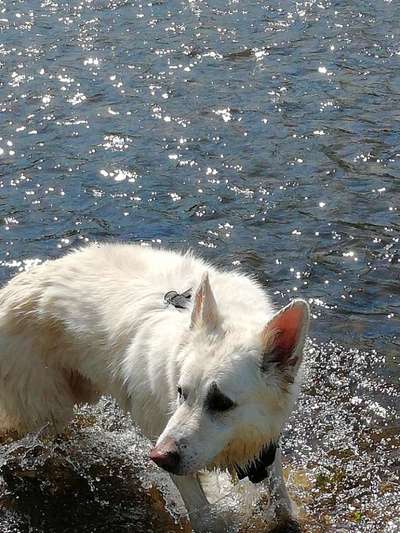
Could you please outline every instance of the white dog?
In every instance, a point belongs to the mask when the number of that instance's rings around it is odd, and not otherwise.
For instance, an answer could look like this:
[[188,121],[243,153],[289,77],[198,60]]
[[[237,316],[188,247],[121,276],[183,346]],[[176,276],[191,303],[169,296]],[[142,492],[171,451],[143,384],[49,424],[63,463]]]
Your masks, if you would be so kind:
[[[257,469],[268,445],[277,441],[295,401],[298,388],[297,376],[309,321],[309,309],[304,301],[296,300],[276,314],[267,295],[255,281],[237,272],[222,272],[189,253],[184,255],[135,245],[106,244],[89,246],[19,274],[0,290],[0,428],[27,432],[49,424],[57,431],[70,421],[75,403],[95,401],[101,394],[110,394],[130,413],[145,435],[157,443],[150,453],[151,459],[170,473],[182,496],[195,531],[224,531],[224,521],[212,512],[199,480],[199,471],[224,469],[246,475],[246,468]],[[283,481],[279,450],[265,480],[278,500],[277,511],[282,531],[295,530],[290,501]],[[171,290],[186,294],[175,297]]]

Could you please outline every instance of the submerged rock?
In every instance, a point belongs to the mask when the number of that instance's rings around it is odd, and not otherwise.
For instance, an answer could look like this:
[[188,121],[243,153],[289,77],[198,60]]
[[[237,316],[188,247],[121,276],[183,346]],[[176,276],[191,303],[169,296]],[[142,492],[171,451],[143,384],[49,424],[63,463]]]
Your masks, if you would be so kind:
[[[19,440],[10,441],[10,437],[4,437],[0,452],[0,531],[4,533],[32,531],[39,532],[118,532],[123,531],[135,533],[150,532],[187,531],[187,520],[179,520],[166,510],[165,500],[159,489],[150,483],[143,484],[143,471],[134,455],[129,458],[129,450],[135,443],[136,436],[131,430],[127,436],[122,417],[114,416],[114,432],[102,431],[101,425],[92,423],[95,417],[86,416],[81,411],[67,434],[54,438],[45,437],[38,434],[31,434]],[[90,409],[86,408],[86,415],[90,413]],[[108,403],[102,400],[103,407]]]

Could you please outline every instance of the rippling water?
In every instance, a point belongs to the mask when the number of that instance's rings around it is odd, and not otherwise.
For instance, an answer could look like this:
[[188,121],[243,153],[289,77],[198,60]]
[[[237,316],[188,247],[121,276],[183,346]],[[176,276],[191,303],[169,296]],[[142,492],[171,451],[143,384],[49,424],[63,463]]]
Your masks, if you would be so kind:
[[[222,266],[234,265],[257,274],[269,288],[278,306],[299,294],[311,301],[314,317],[304,392],[284,439],[290,487],[297,500],[307,531],[397,531],[399,527],[399,425],[398,421],[400,274],[400,11],[395,1],[203,1],[169,2],[0,0],[0,253],[2,282],[33,262],[61,255],[67,249],[95,240],[151,241],[178,248],[190,247]],[[175,495],[164,488],[164,477],[146,465],[144,444],[106,400],[94,411],[80,410],[69,440],[52,442],[29,439],[0,449],[0,523],[3,531],[97,531],[162,531],[175,527],[154,485],[161,488],[170,510],[174,510]],[[62,492],[57,483],[67,475],[76,496]],[[242,516],[246,530],[257,529],[257,519]],[[57,509],[63,508],[69,520],[63,522]]]

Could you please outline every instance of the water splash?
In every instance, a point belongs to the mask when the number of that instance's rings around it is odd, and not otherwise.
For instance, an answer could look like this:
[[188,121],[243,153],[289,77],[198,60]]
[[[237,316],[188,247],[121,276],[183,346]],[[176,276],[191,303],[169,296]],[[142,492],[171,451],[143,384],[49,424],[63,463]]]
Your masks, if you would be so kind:
[[[343,348],[333,343],[321,344],[310,342],[307,351],[304,388],[296,410],[282,437],[282,442],[288,486],[297,504],[301,521],[307,531],[316,532],[344,530],[362,532],[394,532],[400,523],[394,512],[400,497],[399,460],[399,428],[396,419],[397,390],[378,379],[374,371],[383,361],[377,353]],[[82,406],[64,434],[56,438],[33,434],[16,441],[4,436],[0,456],[0,505],[4,512],[0,519],[1,531],[11,531],[14,523],[23,528],[29,525],[47,531],[55,528],[82,527],[92,531],[149,531],[186,531],[189,527],[183,505],[167,474],[156,468],[148,459],[149,444],[134,427],[131,420],[122,414],[111,399],[103,398],[96,407]],[[233,531],[267,531],[274,518],[273,506],[269,507],[269,495],[247,481],[235,484],[225,475],[215,476],[207,485],[208,492],[221,511],[234,518]]]

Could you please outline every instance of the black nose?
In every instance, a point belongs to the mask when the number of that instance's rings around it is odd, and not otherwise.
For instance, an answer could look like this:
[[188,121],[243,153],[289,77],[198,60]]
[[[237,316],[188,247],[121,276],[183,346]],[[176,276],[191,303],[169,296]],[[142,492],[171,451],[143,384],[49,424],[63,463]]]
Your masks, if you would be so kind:
[[169,442],[162,445],[157,446],[150,451],[150,457],[158,466],[171,473],[176,473],[178,472],[181,459],[175,443]]

